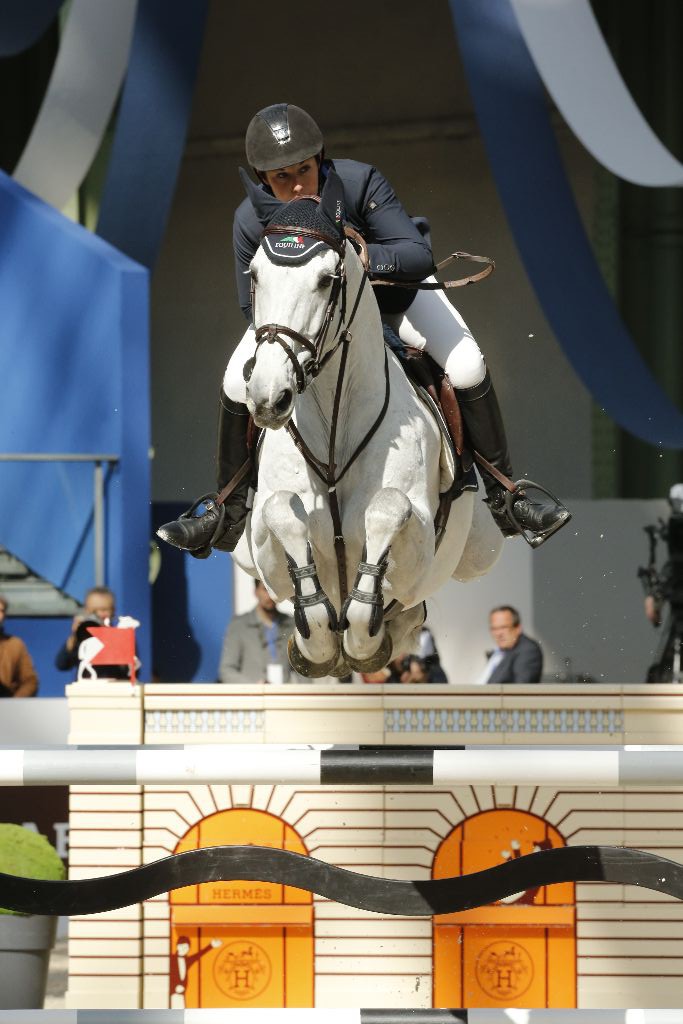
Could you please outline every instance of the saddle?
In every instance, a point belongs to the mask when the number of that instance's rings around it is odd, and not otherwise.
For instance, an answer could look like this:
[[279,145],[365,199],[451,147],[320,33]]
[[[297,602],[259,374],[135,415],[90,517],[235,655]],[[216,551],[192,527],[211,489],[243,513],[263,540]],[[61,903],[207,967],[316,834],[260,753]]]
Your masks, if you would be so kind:
[[435,521],[436,542],[438,547],[447,523],[451,504],[465,491],[478,491],[478,485],[474,465],[474,455],[468,445],[460,409],[455,391],[447,374],[432,357],[425,352],[405,346],[398,336],[388,324],[383,323],[385,344],[396,354],[408,380],[420,397],[430,409],[440,429],[443,441],[449,453],[452,466],[452,482],[440,495],[440,501]]

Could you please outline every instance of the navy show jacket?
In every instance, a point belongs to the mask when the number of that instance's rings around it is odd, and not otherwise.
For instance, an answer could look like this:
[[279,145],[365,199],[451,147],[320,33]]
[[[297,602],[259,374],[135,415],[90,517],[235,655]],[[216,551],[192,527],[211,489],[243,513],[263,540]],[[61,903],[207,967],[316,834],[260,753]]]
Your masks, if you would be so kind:
[[[330,167],[334,168],[344,184],[345,220],[362,235],[367,243],[370,262],[370,272],[373,277],[391,277],[402,281],[419,282],[431,274],[434,268],[431,247],[403,207],[389,183],[375,167],[350,159],[324,160],[320,173],[323,178]],[[262,226],[249,199],[245,199],[236,210],[233,227],[233,241],[238,295],[241,308],[249,323],[252,319],[249,266],[260,244]],[[416,293],[412,290],[400,288],[377,288],[375,293],[381,313],[398,313],[408,308]]]

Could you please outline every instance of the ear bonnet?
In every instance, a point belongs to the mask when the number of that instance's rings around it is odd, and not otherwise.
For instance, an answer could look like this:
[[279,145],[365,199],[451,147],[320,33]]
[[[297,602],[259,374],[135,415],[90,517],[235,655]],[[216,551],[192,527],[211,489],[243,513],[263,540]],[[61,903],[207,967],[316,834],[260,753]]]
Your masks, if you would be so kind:
[[344,231],[343,183],[334,170],[329,171],[320,197],[305,197],[285,203],[280,202],[253,184],[246,173],[240,169],[241,176],[249,197],[259,218],[265,226],[260,244],[271,262],[281,265],[305,264],[325,246],[329,246],[341,255],[345,238]]

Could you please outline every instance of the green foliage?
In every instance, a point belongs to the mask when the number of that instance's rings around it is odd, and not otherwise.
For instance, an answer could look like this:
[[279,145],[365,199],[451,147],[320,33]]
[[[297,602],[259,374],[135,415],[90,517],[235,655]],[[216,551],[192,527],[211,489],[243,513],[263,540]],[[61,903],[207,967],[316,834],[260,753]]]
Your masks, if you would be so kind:
[[[65,869],[63,863],[55,849],[46,837],[20,825],[8,823],[0,823],[0,872],[6,874],[46,880],[62,880],[65,876]],[[0,914],[13,914],[13,911],[0,908]]]

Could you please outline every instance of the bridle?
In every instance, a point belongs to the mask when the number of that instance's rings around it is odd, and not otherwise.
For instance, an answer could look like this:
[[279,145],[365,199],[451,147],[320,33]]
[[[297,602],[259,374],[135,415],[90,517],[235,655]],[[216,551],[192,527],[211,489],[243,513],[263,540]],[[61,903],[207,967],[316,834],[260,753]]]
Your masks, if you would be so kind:
[[[243,371],[244,379],[248,383],[252,375],[257,353],[263,343],[280,345],[293,366],[298,394],[303,392],[309,380],[315,378],[341,345],[350,337],[350,328],[358,308],[361,296],[368,279],[367,266],[364,266],[364,271],[348,322],[345,322],[346,308],[346,274],[344,260],[346,240],[324,232],[295,225],[266,226],[262,233],[262,238],[268,235],[287,233],[300,233],[320,240],[337,253],[338,259],[332,279],[332,287],[322,323],[314,339],[310,339],[301,333],[285,325],[266,323],[255,329],[256,347],[254,355],[245,364]],[[340,304],[340,320],[335,345],[324,353],[326,341],[338,304]],[[287,339],[298,342],[312,357],[302,366],[290,343]],[[252,312],[255,312],[255,284],[252,277],[251,290]],[[296,199],[310,199],[320,203],[320,196],[297,196]]]
[[[256,342],[256,353],[244,366],[244,379],[248,383],[252,374],[258,349],[263,344],[277,343],[282,347],[294,367],[298,394],[303,392],[309,380],[316,377],[337,351],[341,349],[330,431],[327,464],[315,456],[291,420],[286,429],[300,453],[310,468],[326,486],[334,530],[334,543],[342,605],[348,596],[345,549],[339,505],[336,487],[367,446],[379,427],[387,411],[390,397],[390,381],[388,355],[385,347],[384,354],[385,395],[380,412],[342,469],[338,470],[335,453],[337,428],[349,346],[353,336],[350,329],[355,318],[368,278],[367,251],[363,242],[359,241],[363,273],[348,319],[346,315],[347,299],[346,294],[347,280],[344,259],[347,239],[358,241],[361,237],[351,228],[345,228],[346,240],[339,239],[325,233],[295,225],[265,227],[262,234],[299,233],[320,239],[337,253],[338,259],[331,291],[321,326],[313,341],[288,326],[273,323],[263,324],[255,330]],[[333,345],[324,352],[327,338],[338,304],[340,313],[338,326]],[[288,339],[299,343],[312,357],[302,367]],[[252,311],[254,310],[255,286],[252,279]],[[302,196],[298,197],[319,200],[318,196]]]

